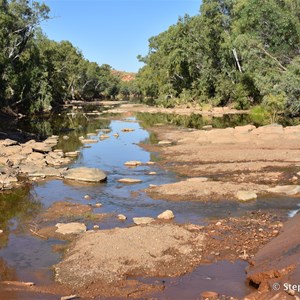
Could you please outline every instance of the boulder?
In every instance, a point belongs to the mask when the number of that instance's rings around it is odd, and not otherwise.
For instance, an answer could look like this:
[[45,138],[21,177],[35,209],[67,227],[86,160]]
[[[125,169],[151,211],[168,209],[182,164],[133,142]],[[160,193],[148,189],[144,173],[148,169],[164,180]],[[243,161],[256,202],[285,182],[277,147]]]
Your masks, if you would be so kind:
[[57,229],[55,232],[63,235],[70,234],[80,234],[86,232],[86,228],[85,224],[76,222],[73,222],[69,223],[57,223],[56,225]]
[[175,217],[172,211],[171,210],[167,210],[157,216],[158,219],[170,220],[174,218],[175,218]]
[[80,168],[75,168],[67,170],[63,175],[65,179],[72,180],[88,182],[101,182],[107,180],[107,175],[101,170],[96,168],[78,167]]
[[137,225],[143,225],[152,223],[155,219],[150,217],[135,217],[134,219],[133,217],[133,222]]
[[253,191],[238,191],[236,194],[237,199],[241,201],[247,201],[257,199],[257,194]]

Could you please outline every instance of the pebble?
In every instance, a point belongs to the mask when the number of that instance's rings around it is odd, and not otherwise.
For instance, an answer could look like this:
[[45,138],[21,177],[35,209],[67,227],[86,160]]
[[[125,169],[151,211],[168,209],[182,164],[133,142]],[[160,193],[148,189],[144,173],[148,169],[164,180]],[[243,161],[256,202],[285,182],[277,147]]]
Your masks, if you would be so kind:
[[63,136],[64,141],[65,140],[68,140],[69,138],[69,136]]
[[78,299],[80,298],[76,295],[71,295],[67,296],[64,296],[59,299],[63,300],[67,300]]
[[96,202],[95,207],[101,207],[103,205],[101,203],[97,203]]
[[217,226],[221,226],[222,224],[220,221],[215,224]]
[[93,229],[96,230],[100,229],[100,226],[99,225],[95,225],[94,224]]
[[203,300],[205,299],[210,300],[217,300],[219,296],[218,293],[211,291],[204,291],[206,292],[202,292],[200,295],[200,299]]
[[117,216],[119,220],[123,221],[127,219],[127,217],[125,215],[121,214],[120,214]]
[[91,199],[91,196],[90,195],[86,195],[85,194],[84,199],[89,200]]

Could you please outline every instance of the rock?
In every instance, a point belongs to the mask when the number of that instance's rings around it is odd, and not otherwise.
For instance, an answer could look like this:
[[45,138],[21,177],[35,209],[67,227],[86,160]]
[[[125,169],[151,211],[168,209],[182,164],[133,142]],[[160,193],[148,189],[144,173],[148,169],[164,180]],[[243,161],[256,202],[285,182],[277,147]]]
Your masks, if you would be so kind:
[[271,193],[275,193],[289,195],[295,195],[299,193],[300,191],[300,186],[298,185],[287,185],[285,186],[275,186],[277,187],[267,189],[267,191]]
[[[299,261],[300,253],[300,236],[299,232],[300,220],[300,214],[297,214],[296,216],[286,222],[281,233],[261,248],[258,251],[251,260],[251,263],[247,269],[247,279],[251,282],[259,286],[261,291],[264,287],[264,289],[268,290],[273,285],[275,277],[277,282],[282,286],[284,282],[296,282],[299,277],[300,259]],[[263,299],[271,299],[267,294]],[[278,299],[284,299],[279,297]]]
[[158,145],[171,145],[172,143],[172,141],[166,140],[162,140],[158,142]]
[[192,177],[194,178],[190,178],[185,181],[192,182],[205,182],[209,180],[209,178],[205,177]]
[[13,146],[8,146],[1,149],[1,154],[4,156],[8,156],[20,153],[22,151],[22,147],[18,145],[11,145]]
[[68,296],[64,296],[59,299],[61,300],[68,300],[79,299],[79,296],[75,295],[70,295]]
[[128,218],[124,215],[122,214],[120,214],[117,216],[119,220],[124,221]]
[[108,139],[109,137],[109,136],[105,134],[101,134],[99,137],[100,140]]
[[132,184],[136,183],[140,183],[143,181],[139,179],[129,178],[121,178],[123,179],[119,179],[118,182]]
[[154,165],[156,163],[152,161],[148,161],[147,163],[146,161],[146,165]]
[[22,145],[22,148],[20,154],[24,155],[28,155],[31,154],[33,150],[31,146]]
[[143,162],[137,161],[128,161],[123,164],[126,166],[135,167],[143,164],[141,163]]
[[63,140],[68,140],[69,138],[69,136],[63,136]]
[[157,175],[157,172],[151,171],[152,172],[148,172],[148,175]]
[[89,137],[92,136],[96,136],[98,134],[96,133],[89,133],[85,134]]
[[97,143],[98,141],[94,139],[81,139],[81,141],[84,145],[85,144]]
[[45,165],[46,163],[45,159],[45,155],[41,153],[35,152],[33,152],[27,156],[26,163],[31,162],[35,164],[36,165]]
[[46,139],[43,143],[44,143],[52,147],[56,145],[57,145],[58,141],[58,140],[59,139],[50,137]]
[[19,180],[15,177],[10,177],[12,176],[6,177],[3,178],[1,175],[0,180],[0,188],[8,189],[12,188],[13,184],[17,183],[18,181]]
[[247,201],[257,199],[257,194],[253,191],[238,191],[236,194],[237,199],[241,201]]
[[110,133],[111,131],[111,129],[107,128],[105,128],[100,130],[104,133]]
[[200,295],[200,300],[218,300],[219,298],[219,297],[218,293],[211,291],[204,291],[206,292],[202,292]]
[[96,168],[92,168],[80,167],[79,168],[75,168],[67,170],[63,175],[65,179],[72,180],[88,182],[99,182],[106,181],[107,177],[107,175],[101,170]]
[[50,145],[49,147],[49,144],[41,142],[37,142],[33,144],[31,145],[33,146],[31,146],[34,151],[43,153],[47,153],[51,151],[52,149]]
[[120,131],[125,132],[132,132],[135,130],[132,128],[124,128]]
[[101,207],[103,205],[101,203],[97,203],[96,202],[95,207]]
[[202,130],[209,130],[213,129],[213,126],[211,125],[206,125],[202,127]]
[[157,216],[158,219],[170,220],[174,218],[175,217],[172,211],[171,210],[167,210]]
[[0,145],[1,145],[6,147],[16,145],[18,144],[18,142],[10,139],[6,139],[2,141],[1,140]]
[[148,224],[152,223],[155,219],[150,217],[135,217],[134,219],[133,217],[133,222],[137,225],[141,225]]
[[98,225],[93,225],[93,229],[95,230],[99,230],[100,228],[100,226]]
[[78,156],[80,152],[78,151],[75,151],[71,152],[66,152],[65,155],[67,157],[77,157]]
[[59,233],[64,235],[69,234],[80,234],[86,231],[86,227],[85,224],[76,222],[71,222],[73,223],[58,223],[56,224],[57,230],[54,232]]
[[215,224],[217,226],[221,226],[222,224],[220,221]]
[[153,188],[158,186],[154,184],[149,184],[149,188]]
[[85,194],[84,199],[89,200],[91,199],[91,196],[90,195],[86,195]]
[[112,135],[117,138],[120,136],[118,135],[120,134],[116,133]]
[[3,230],[0,230],[0,234],[4,233],[3,232]]

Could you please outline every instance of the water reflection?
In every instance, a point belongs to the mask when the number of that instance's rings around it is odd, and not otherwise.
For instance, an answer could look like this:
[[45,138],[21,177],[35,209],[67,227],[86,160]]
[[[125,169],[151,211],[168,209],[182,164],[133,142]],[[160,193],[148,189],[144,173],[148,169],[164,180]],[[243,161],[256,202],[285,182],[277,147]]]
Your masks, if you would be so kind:
[[[225,128],[230,127],[241,126],[249,124],[252,124],[256,126],[260,126],[268,124],[269,120],[262,120],[253,116],[246,114],[236,114],[224,115],[219,117],[207,116],[203,116],[198,114],[184,115],[171,114],[159,113],[138,113],[136,114],[138,121],[139,119],[146,128],[161,124],[167,124],[171,125],[184,127],[189,128],[202,129],[202,127],[207,125],[211,125],[215,128]],[[287,118],[280,116],[278,120],[278,123],[284,126],[292,126],[300,124],[300,118]]]

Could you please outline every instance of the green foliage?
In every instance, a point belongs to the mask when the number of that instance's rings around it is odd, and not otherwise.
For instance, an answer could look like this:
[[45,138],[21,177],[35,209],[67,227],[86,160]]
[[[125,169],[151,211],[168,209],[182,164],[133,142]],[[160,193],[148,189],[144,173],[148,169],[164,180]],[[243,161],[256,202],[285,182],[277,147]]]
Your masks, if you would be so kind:
[[149,51],[147,56],[138,58],[146,64],[139,72],[136,80],[143,96],[156,98],[156,104],[171,107],[191,101],[199,103],[212,103],[216,105],[225,105],[232,104],[239,109],[247,109],[264,101],[274,114],[274,103],[270,104],[269,95],[278,95],[285,94],[284,108],[294,115],[300,113],[300,78],[299,74],[300,66],[300,23],[300,0],[238,0],[204,0],[201,6],[199,15],[192,17],[187,16],[180,18],[177,23],[164,32],[149,39]]
[[277,120],[278,114],[283,111],[286,105],[286,101],[287,101],[285,93],[281,92],[281,93],[276,95],[272,94],[267,94],[269,95],[264,96],[262,104],[265,108],[267,112],[269,112],[271,120],[271,123],[275,123]]
[[27,112],[34,113],[42,111],[49,111],[53,106],[62,104],[66,101],[72,99],[89,99],[107,97],[115,97],[119,90],[120,79],[112,74],[111,66],[107,65],[100,66],[94,62],[90,62],[84,58],[81,52],[68,41],[54,42],[44,36],[39,27],[42,21],[48,19],[49,9],[46,5],[37,2],[25,0],[0,0],[0,107],[8,106],[18,112]]

